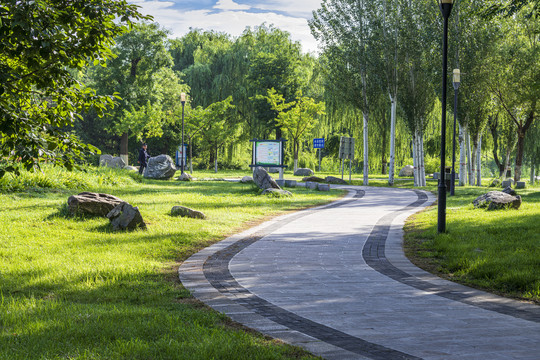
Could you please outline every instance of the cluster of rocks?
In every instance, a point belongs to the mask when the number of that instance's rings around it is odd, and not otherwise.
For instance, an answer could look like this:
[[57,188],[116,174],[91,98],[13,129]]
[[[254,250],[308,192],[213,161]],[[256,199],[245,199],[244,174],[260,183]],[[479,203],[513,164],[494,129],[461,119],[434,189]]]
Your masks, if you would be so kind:
[[133,230],[139,228],[146,229],[146,225],[138,208],[133,206],[117,197],[109,194],[86,192],[82,192],[77,195],[73,195],[68,198],[68,208],[71,215],[81,215],[105,217],[109,219],[111,224],[113,231],[124,230]]
[[262,195],[269,195],[277,197],[281,197],[285,196],[288,197],[292,196],[292,193],[286,190],[281,189],[281,188],[277,183],[268,173],[264,168],[260,167],[256,167],[253,173],[253,180],[256,185],[262,190],[263,190]]
[[[148,159],[148,162],[143,175],[146,178],[152,179],[167,180],[172,178],[176,174],[177,169],[172,158],[168,155],[162,154]],[[112,168],[119,168],[132,171],[138,171],[137,167],[127,165],[121,157],[114,157],[108,154],[104,154],[100,156],[100,166],[104,166]]]
[[317,189],[320,191],[330,191],[330,184],[343,185],[349,185],[346,181],[340,178],[332,176],[328,176],[324,179],[316,176],[309,176],[302,179],[305,183],[307,188],[312,189]]
[[[498,179],[494,179],[490,184],[489,187],[498,187],[500,186],[504,188],[512,187],[514,184],[514,180],[510,178],[508,178],[502,181]],[[515,188],[518,189],[525,189],[527,184],[523,181],[518,181],[516,182],[515,183]]]
[[491,191],[485,194],[478,197],[473,201],[473,205],[477,208],[486,208],[489,210],[510,209],[508,208],[518,209],[521,205],[522,201],[521,196],[517,195],[515,191],[511,187],[507,187],[501,191]]
[[[94,216],[105,217],[109,219],[111,227],[113,231],[120,231],[142,229],[146,229],[147,227],[138,208],[131,205],[127,202],[115,196],[107,194],[87,192],[83,192],[76,195],[73,195],[68,198],[68,209],[71,215]],[[201,212],[181,206],[174,206],[171,211],[171,216],[179,216],[200,219],[204,219],[207,217]]]

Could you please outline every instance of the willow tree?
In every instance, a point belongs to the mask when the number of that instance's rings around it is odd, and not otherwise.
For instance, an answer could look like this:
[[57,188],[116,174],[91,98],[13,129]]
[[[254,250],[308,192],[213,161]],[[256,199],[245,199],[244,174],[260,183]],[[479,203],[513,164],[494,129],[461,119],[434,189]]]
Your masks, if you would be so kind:
[[502,25],[507,35],[505,39],[500,45],[499,50],[493,54],[494,60],[496,77],[492,79],[491,85],[494,92],[503,109],[514,123],[517,137],[515,166],[514,173],[514,181],[521,180],[526,135],[538,116],[538,95],[540,91],[540,25],[536,14],[531,18],[527,16],[530,12],[531,5],[525,7],[513,17],[505,20]]
[[328,72],[330,79],[330,83],[341,95],[344,101],[349,102],[362,112],[363,124],[363,185],[369,185],[369,137],[368,128],[373,90],[376,86],[376,75],[371,71],[370,60],[373,50],[373,34],[371,30],[372,22],[374,17],[370,3],[365,0],[354,1],[340,0],[323,0],[321,8],[313,12],[313,19],[309,21],[311,32],[320,44],[327,59]]

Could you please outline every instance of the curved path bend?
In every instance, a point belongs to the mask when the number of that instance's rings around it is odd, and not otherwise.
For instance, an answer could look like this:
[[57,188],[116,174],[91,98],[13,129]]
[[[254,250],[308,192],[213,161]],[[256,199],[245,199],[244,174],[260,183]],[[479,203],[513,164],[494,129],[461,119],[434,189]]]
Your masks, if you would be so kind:
[[443,280],[412,265],[404,256],[401,245],[403,224],[408,216],[433,203],[435,199],[431,194],[416,190],[344,186],[349,191],[346,197],[331,204],[278,217],[207,248],[189,258],[179,269],[180,279],[196,298],[236,321],[267,335],[304,348],[326,359],[540,359],[540,307],[500,297]]

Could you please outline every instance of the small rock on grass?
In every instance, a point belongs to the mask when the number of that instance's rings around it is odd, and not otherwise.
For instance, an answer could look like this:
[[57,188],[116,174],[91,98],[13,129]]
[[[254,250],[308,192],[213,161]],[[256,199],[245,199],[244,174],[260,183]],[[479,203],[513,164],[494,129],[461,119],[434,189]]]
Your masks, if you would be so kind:
[[107,214],[107,218],[109,218],[113,231],[132,230],[139,228],[146,229],[146,225],[138,208],[131,205],[125,202],[122,202],[114,208]]
[[253,183],[254,181],[252,177],[250,176],[245,176],[239,181],[242,183]]
[[275,197],[291,197],[293,196],[292,193],[286,190],[270,188],[268,188],[263,191],[261,195],[265,195]]
[[189,174],[185,172],[184,173],[180,175],[177,179],[179,181],[192,181],[193,179],[193,177]]
[[195,210],[182,206],[174,206],[171,210],[171,216],[176,216],[187,217],[197,219],[206,219],[206,215],[203,213],[199,211]]

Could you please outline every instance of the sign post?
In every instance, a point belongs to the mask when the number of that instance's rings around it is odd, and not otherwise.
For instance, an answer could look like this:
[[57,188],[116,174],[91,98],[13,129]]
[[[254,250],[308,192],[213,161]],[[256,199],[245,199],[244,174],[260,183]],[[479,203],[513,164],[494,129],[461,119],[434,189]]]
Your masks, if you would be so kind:
[[178,146],[177,150],[176,151],[176,166],[179,167],[185,168],[186,164],[187,156],[187,144],[184,144],[184,146]]
[[321,172],[321,152],[325,145],[325,139],[323,138],[317,138],[313,139],[313,148],[319,150],[319,172]]
[[280,169],[279,175],[281,181],[283,178],[283,168],[285,168],[284,161],[284,145],[286,141],[285,139],[273,140],[264,140],[254,139],[250,140],[253,144],[253,149],[252,164],[249,166],[253,168],[258,167],[272,167]]
[[342,162],[342,178],[343,180],[344,166],[344,160],[349,158],[349,182],[353,181],[352,180],[352,162],[354,158],[354,149],[355,143],[354,138],[350,137],[346,137],[342,136],[340,139],[339,158]]

